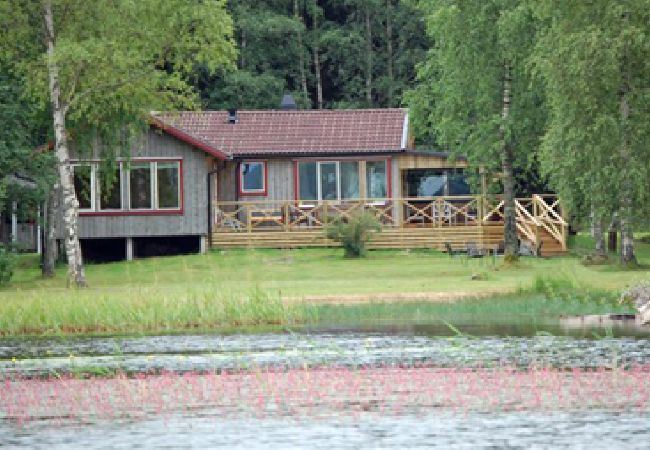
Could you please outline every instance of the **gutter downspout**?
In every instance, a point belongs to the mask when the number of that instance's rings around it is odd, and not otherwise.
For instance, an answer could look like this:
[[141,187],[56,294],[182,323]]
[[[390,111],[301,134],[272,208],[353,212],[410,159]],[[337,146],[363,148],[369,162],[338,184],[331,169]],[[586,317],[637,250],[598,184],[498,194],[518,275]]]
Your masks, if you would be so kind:
[[212,176],[218,174],[219,170],[218,168],[212,170],[207,173],[207,190],[208,200],[207,204],[208,212],[208,245],[210,249],[212,246],[213,219],[212,200]]

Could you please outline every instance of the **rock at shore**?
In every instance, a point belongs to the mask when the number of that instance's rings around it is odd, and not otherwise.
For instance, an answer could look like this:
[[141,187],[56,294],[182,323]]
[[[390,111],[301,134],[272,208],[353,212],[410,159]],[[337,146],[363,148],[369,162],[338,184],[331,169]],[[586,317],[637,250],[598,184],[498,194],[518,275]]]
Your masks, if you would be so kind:
[[641,324],[645,325],[650,324],[650,282],[645,282],[643,283],[628,289],[622,293],[620,301],[623,302],[632,302],[636,309],[638,310]]

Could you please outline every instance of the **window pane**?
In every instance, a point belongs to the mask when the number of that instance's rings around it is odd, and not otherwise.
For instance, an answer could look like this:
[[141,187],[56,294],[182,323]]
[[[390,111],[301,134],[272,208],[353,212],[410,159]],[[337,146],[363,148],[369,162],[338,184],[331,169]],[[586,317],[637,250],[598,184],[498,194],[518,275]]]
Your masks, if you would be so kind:
[[163,163],[159,162],[157,165],[158,208],[179,208],[180,204],[179,193],[179,162]]
[[449,195],[469,195],[471,192],[471,190],[464,173],[461,171],[457,171],[459,172],[449,174]]
[[320,165],[321,175],[320,173],[321,193],[321,200],[338,200],[337,187],[337,176],[336,163],[321,163]]
[[92,194],[91,179],[91,166],[87,165],[81,166],[73,166],[73,179],[75,192],[79,205],[79,209],[91,209],[92,205],[91,198]]
[[386,165],[386,161],[368,161],[366,164],[367,192],[367,196],[370,198],[385,198],[387,194]]
[[250,163],[242,163],[241,166],[242,189],[244,192],[249,191],[264,191],[264,164],[260,162],[252,162]]
[[105,172],[101,172],[99,176],[100,189],[101,193],[100,206],[101,209],[122,209],[121,194],[121,172],[119,166],[113,169],[112,173],[108,174]]
[[318,200],[317,191],[317,163],[313,162],[307,163],[299,163],[299,200]]
[[142,163],[140,164],[134,164],[131,166],[129,179],[130,183],[130,207],[133,209],[152,209],[152,196],[150,163]]
[[341,192],[341,199],[359,199],[359,179],[358,162],[347,162],[340,162]]

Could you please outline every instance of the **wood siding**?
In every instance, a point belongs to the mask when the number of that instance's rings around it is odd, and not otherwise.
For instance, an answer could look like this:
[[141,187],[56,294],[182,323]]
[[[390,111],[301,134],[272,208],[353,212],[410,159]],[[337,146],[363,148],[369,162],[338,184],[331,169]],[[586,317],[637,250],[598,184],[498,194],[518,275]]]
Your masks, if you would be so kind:
[[467,167],[467,161],[458,159],[451,163],[446,157],[434,154],[418,153],[411,152],[409,153],[401,154],[395,157],[396,158],[399,169],[425,169],[448,168],[463,168]]
[[[79,238],[103,238],[161,236],[208,235],[208,175],[213,165],[213,159],[202,151],[158,131],[151,130],[132,147],[131,158],[177,158],[182,160],[183,200],[183,213],[164,215],[103,215],[99,216],[87,215],[79,215]],[[122,205],[126,206],[128,202],[127,183],[122,183]]]

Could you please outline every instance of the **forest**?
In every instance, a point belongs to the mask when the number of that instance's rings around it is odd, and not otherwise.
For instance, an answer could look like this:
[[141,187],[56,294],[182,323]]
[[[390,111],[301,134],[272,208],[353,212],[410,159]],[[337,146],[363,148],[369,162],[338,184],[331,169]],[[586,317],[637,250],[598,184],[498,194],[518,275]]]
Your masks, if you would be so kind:
[[[63,193],[61,204],[70,230],[75,230],[76,201],[69,182],[68,139],[84,142],[101,138],[108,161],[125,150],[129,139],[147,126],[148,111],[178,109],[277,109],[282,93],[291,92],[301,109],[408,107],[416,145],[466,156],[473,168],[484,167],[496,178],[505,198],[506,242],[514,243],[515,229],[512,197],[528,188],[558,192],[576,224],[591,225],[596,236],[596,253],[604,252],[603,230],[610,228],[621,232],[623,263],[635,264],[633,230],[647,230],[650,192],[646,181],[650,175],[650,0],[595,0],[587,3],[556,0],[215,0],[196,3],[180,0],[115,1],[106,4],[73,0],[14,1],[0,0],[0,112],[4,125],[0,133],[0,210],[17,199],[25,215],[59,188]],[[65,250],[78,284],[82,282],[80,251],[72,238]],[[26,190],[7,181],[14,173],[31,174],[39,188]],[[50,141],[55,152],[36,151]]]

